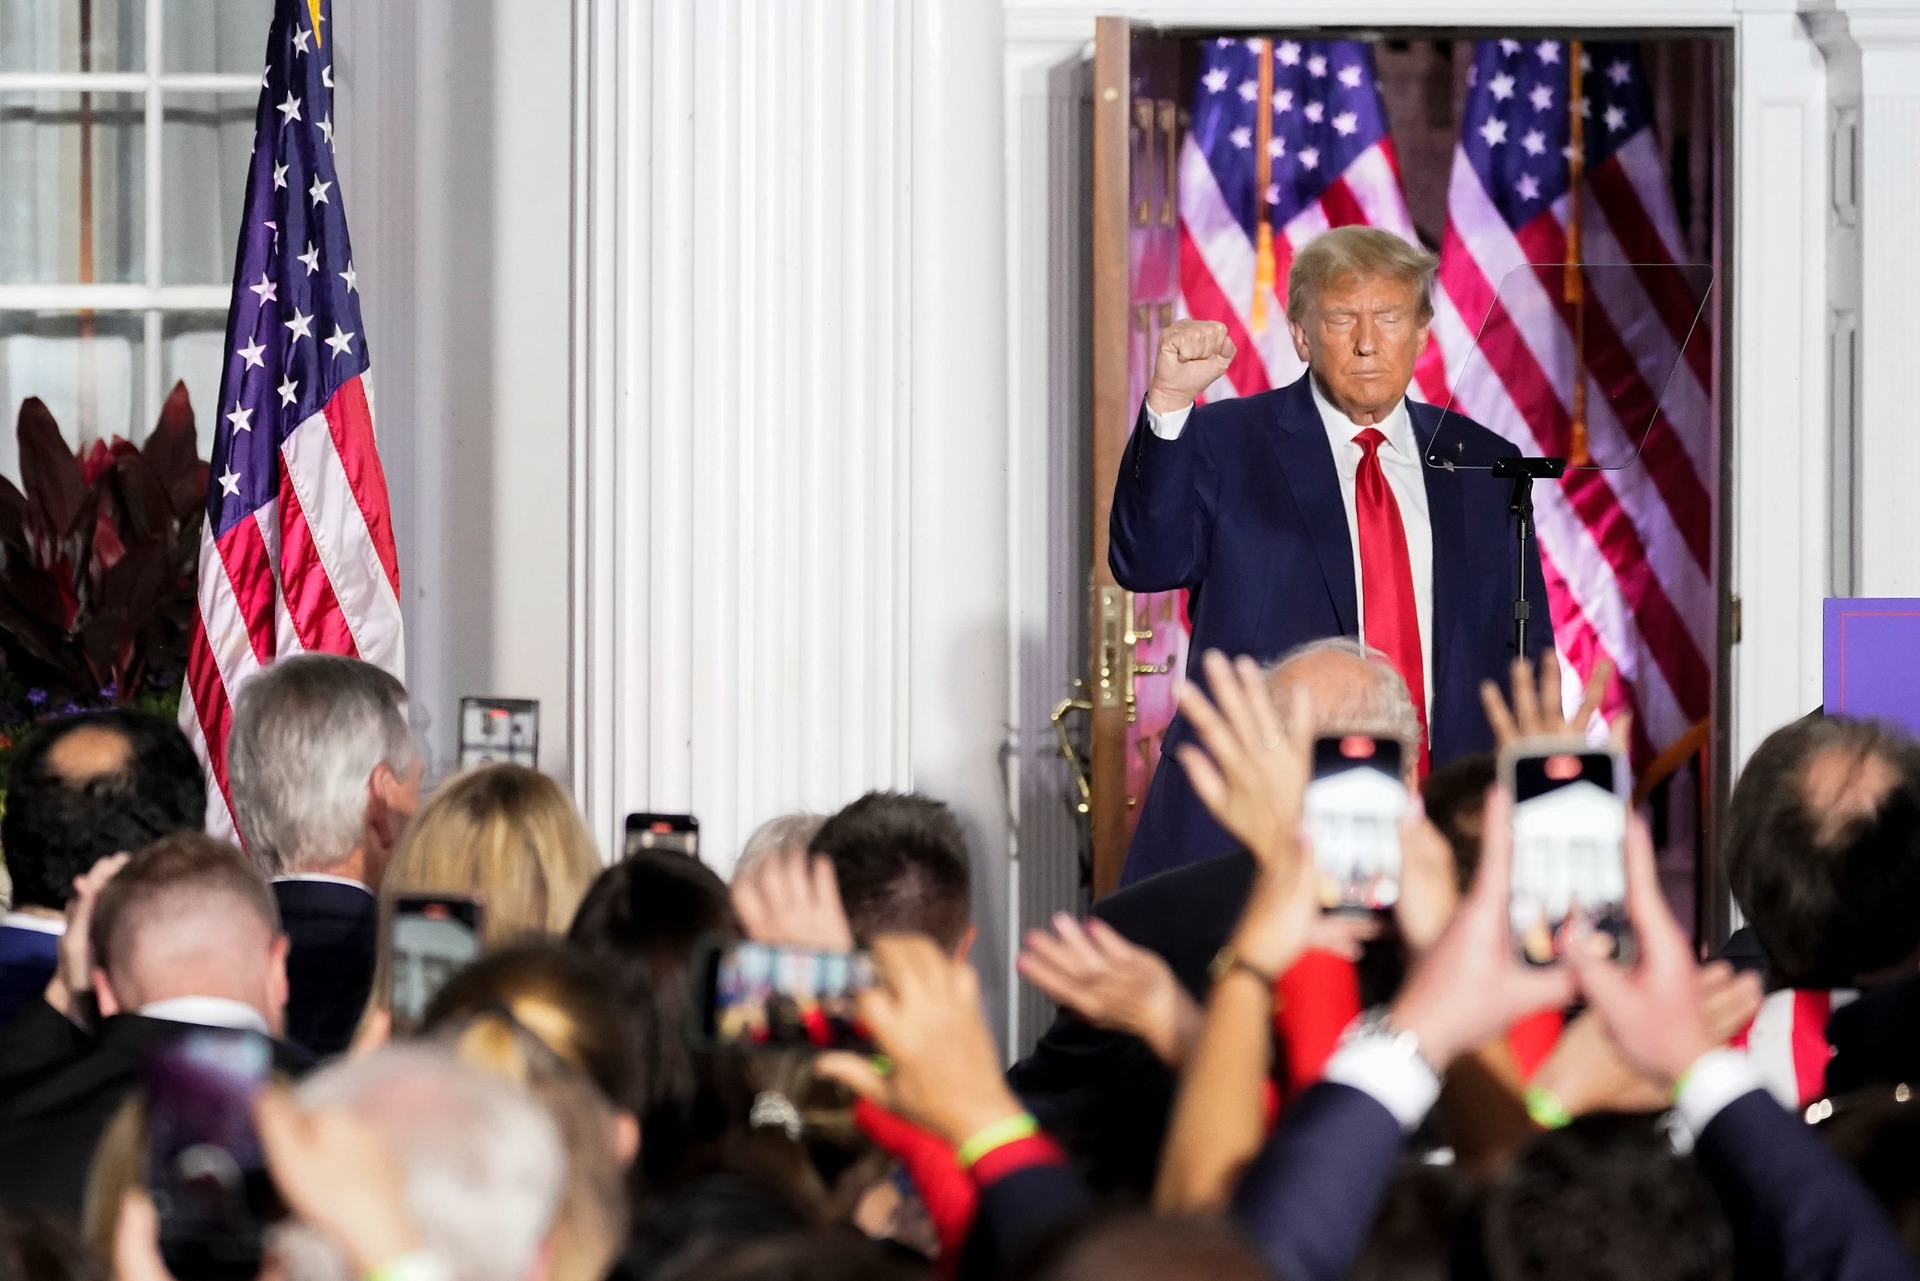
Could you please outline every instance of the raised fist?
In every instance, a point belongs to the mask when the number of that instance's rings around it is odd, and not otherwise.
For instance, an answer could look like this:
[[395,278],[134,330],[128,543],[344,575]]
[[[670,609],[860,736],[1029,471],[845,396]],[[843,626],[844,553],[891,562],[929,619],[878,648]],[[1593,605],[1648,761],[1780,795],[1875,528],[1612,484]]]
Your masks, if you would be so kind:
[[1146,399],[1148,407],[1154,412],[1162,414],[1179,411],[1193,404],[1202,391],[1225,373],[1237,352],[1223,322],[1183,319],[1172,323],[1162,334]]

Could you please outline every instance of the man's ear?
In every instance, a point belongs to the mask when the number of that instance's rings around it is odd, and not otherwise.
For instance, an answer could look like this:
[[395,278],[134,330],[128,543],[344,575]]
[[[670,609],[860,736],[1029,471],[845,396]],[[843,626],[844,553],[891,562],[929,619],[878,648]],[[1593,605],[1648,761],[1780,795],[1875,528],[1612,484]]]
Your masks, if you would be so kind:
[[1416,357],[1426,349],[1431,336],[1431,317],[1426,321],[1421,323],[1416,334]]
[[277,1033],[284,1020],[284,1010],[289,998],[290,987],[287,975],[287,961],[290,950],[290,939],[283,933],[276,935],[270,947],[266,998],[269,1005],[269,1022],[274,1025]]
[[971,950],[977,940],[979,931],[977,925],[970,923],[954,949],[954,955],[956,959],[964,962],[969,959]]
[[1308,341],[1306,328],[1303,324],[1289,320],[1288,327],[1297,356],[1302,361],[1307,363],[1310,359],[1310,347]]
[[126,1006],[115,991],[105,970],[96,966],[91,970],[91,980],[97,1007],[102,1018],[110,1017],[126,1011]]

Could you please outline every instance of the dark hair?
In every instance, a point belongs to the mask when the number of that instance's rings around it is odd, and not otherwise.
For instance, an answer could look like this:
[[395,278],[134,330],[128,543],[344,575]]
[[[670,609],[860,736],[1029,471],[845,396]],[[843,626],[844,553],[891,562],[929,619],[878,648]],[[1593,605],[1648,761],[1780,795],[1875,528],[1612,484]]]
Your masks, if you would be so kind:
[[1170,1278],[1205,1278],[1209,1281],[1270,1281],[1269,1269],[1249,1241],[1228,1223],[1212,1219],[1155,1216],[1144,1212],[1120,1212],[1100,1216],[1040,1247],[1017,1273],[1028,1281],[1166,1281]]
[[917,793],[869,792],[830,817],[815,836],[809,849],[832,860],[844,906],[856,939],[864,946],[886,932],[927,934],[950,950],[957,947],[967,930],[971,913],[969,858],[965,836],[953,812],[941,802]]
[[845,1227],[802,1234],[792,1234],[759,1241],[726,1252],[686,1271],[670,1265],[657,1274],[661,1281],[910,1281],[930,1275],[923,1261],[911,1265],[902,1253],[865,1238]]
[[633,1021],[625,1017],[612,977],[576,948],[553,938],[531,937],[495,948],[453,975],[431,1000],[421,1024],[427,1035],[487,1015],[497,1015],[536,1039],[558,1058],[590,1080],[608,1101],[624,1108],[644,1093]]
[[1457,1240],[1470,1208],[1470,1196],[1464,1179],[1456,1167],[1430,1164],[1410,1158],[1403,1161],[1376,1216],[1366,1244],[1347,1277],[1349,1281],[1448,1281],[1453,1274]]
[[698,1151],[720,1140],[736,1118],[743,1121],[751,1098],[736,1098],[730,1084],[736,1073],[691,1049],[688,1039],[693,991],[692,959],[702,938],[733,939],[739,933],[726,886],[704,865],[679,853],[643,850],[605,870],[589,888],[569,930],[567,939],[608,979],[629,1021],[639,1064],[637,1087],[628,1097],[613,1100],[639,1116],[643,1138],[638,1173],[655,1191],[687,1175]]
[[104,1261],[91,1252],[73,1225],[49,1210],[36,1206],[0,1206],[0,1281],[107,1281],[109,1270]]
[[236,847],[200,832],[181,832],[160,840],[135,853],[101,891],[93,909],[89,938],[95,964],[112,973],[125,956],[129,936],[158,899],[180,895],[221,896],[252,911],[271,933],[279,930],[278,906],[266,877]]
[[1486,1191],[1479,1242],[1491,1281],[1610,1281],[1630,1277],[1638,1281],[1720,1281],[1733,1275],[1732,1236],[1716,1196],[1694,1163],[1676,1155],[1653,1117],[1603,1113],[1589,1115],[1533,1139]]
[[1426,815],[1448,842],[1453,856],[1457,879],[1462,893],[1470,886],[1480,859],[1480,828],[1486,796],[1496,779],[1496,757],[1491,753],[1474,753],[1434,769],[1420,788]]
[[1913,1087],[1904,1085],[1894,1088],[1874,1085],[1834,1101],[1833,1117],[1818,1127],[1821,1136],[1852,1168],[1885,1209],[1907,1253],[1920,1259],[1920,1100],[1915,1100]]
[[[207,799],[205,774],[187,739],[176,723],[131,707],[81,712],[42,724],[15,750],[8,771],[5,812],[0,821],[0,838],[15,905],[62,910],[71,896],[73,881],[101,858],[142,848],[163,836],[204,828]],[[49,763],[56,747],[76,730],[99,729],[125,740],[125,759],[115,768],[79,778],[63,775]]]
[[[1733,894],[1756,932],[1778,986],[1829,987],[1849,985],[1859,976],[1894,965],[1920,951],[1920,748],[1906,732],[1876,722],[1815,716],[1775,730],[1755,751],[1738,780],[1729,807],[1724,855]],[[1808,796],[1808,774],[1815,761],[1830,754],[1844,759],[1855,774],[1870,758],[1882,762],[1893,775],[1892,785],[1866,809],[1837,808]]]

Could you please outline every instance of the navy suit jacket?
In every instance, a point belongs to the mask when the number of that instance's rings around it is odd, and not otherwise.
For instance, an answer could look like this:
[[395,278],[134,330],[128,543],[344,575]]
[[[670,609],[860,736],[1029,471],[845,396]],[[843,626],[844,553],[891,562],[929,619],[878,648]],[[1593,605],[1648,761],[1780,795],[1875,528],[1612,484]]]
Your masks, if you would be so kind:
[[42,996],[56,969],[60,936],[15,926],[0,926],[0,1026],[4,1026],[21,1010]]
[[[1144,406],[1120,466],[1110,517],[1110,565],[1119,584],[1137,593],[1187,589],[1193,634],[1187,679],[1202,680],[1201,657],[1208,648],[1268,661],[1310,640],[1359,633],[1352,546],[1334,457],[1306,375],[1288,387],[1197,407],[1177,440],[1163,440],[1148,429]],[[1520,451],[1484,427],[1456,415],[1449,417],[1438,463],[1424,469],[1433,546],[1430,756],[1435,766],[1492,747],[1492,736],[1478,698],[1483,679],[1506,683],[1513,656],[1514,520],[1508,510],[1511,486],[1483,469]],[[1192,734],[1181,717],[1169,729],[1129,852],[1122,883],[1231,851],[1235,843],[1208,815],[1172,754]],[[1536,543],[1526,564],[1530,657],[1552,645],[1551,624]],[[1442,409],[1409,400],[1409,416],[1423,456],[1434,450]]]
[[360,887],[321,881],[280,880],[272,885],[290,947],[287,966],[289,995],[285,1013],[287,1038],[319,1059],[344,1052],[366,1010],[373,983],[379,918],[378,899]]

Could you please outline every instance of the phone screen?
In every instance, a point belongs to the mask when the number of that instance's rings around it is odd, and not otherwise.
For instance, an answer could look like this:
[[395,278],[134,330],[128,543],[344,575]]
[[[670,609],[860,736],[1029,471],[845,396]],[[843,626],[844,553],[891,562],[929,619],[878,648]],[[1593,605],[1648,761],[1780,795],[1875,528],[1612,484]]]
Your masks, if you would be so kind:
[[1549,964],[1560,954],[1559,932],[1568,921],[1579,915],[1592,927],[1594,949],[1624,964],[1632,961],[1636,948],[1626,913],[1624,842],[1627,818],[1626,791],[1629,776],[1625,760],[1606,750],[1582,750],[1513,753],[1506,762],[1513,799],[1513,864],[1510,891],[1510,922],[1518,951],[1530,964]]
[[1369,912],[1390,909],[1398,899],[1401,856],[1398,825],[1407,813],[1408,795],[1402,776],[1403,747],[1397,740],[1353,735],[1317,738],[1313,747],[1312,772],[1303,803],[1303,814],[1312,846],[1323,908],[1334,912]]
[[399,1035],[417,1030],[433,998],[452,975],[477,958],[483,949],[483,911],[476,899],[463,896],[400,895],[396,898],[391,924],[392,981],[389,996],[394,1032]]
[[253,1125],[252,1107],[272,1068],[272,1047],[267,1038],[252,1032],[209,1028],[190,1031],[153,1047],[142,1066],[146,1097],[144,1176],[159,1218],[161,1254],[173,1276],[218,1281],[237,1278],[253,1281],[260,1269],[264,1226],[280,1209]]
[[643,850],[659,849],[699,858],[699,827],[697,818],[688,814],[632,813],[627,816],[625,827],[625,856],[630,857]]
[[871,1050],[872,1046],[858,1018],[855,997],[874,983],[871,962],[865,953],[842,953],[741,942],[710,947],[698,972],[702,986],[696,1007],[698,1039],[710,1048],[740,1050]]

